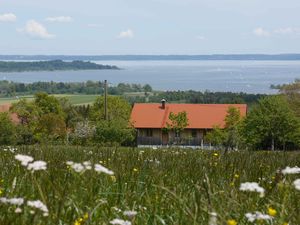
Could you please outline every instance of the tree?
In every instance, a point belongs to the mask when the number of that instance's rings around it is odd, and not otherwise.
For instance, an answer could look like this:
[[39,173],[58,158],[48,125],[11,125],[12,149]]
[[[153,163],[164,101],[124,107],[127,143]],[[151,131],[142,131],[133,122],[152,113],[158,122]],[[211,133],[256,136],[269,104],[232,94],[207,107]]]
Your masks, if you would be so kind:
[[[114,120],[118,120],[119,122],[126,123],[126,127],[128,124],[129,120],[131,111],[131,107],[129,103],[124,99],[120,97],[114,96],[108,96],[107,99],[107,107],[108,119],[109,121]],[[90,118],[93,121],[100,121],[105,119],[104,98],[105,97],[101,96],[96,99],[91,109]]]
[[224,129],[225,133],[225,146],[226,150],[237,148],[238,148],[239,143],[240,139],[240,130],[241,118],[240,111],[238,108],[234,107],[229,107],[227,111],[227,114],[225,118],[225,125]]
[[66,135],[66,125],[63,119],[59,114],[49,113],[41,116],[39,119],[37,126],[35,130],[35,136],[38,141],[42,142],[55,141],[60,140],[64,140],[64,139]]
[[95,139],[96,142],[111,146],[122,145],[132,145],[135,137],[135,130],[132,128],[128,126],[124,126],[123,124],[118,122],[117,120],[113,120],[109,121],[101,120],[103,121],[100,121],[96,124]]
[[107,120],[105,120],[104,109],[104,97],[97,98],[91,109],[91,115],[90,117],[96,126],[95,139],[96,142],[103,143],[111,145],[117,145],[129,143],[133,141],[134,137],[134,130],[129,121],[131,111],[131,107],[127,101],[120,97],[108,96],[107,106],[107,114],[108,112]]
[[9,145],[14,143],[15,141],[15,127],[13,123],[10,118],[8,113],[0,113],[0,145]]
[[206,138],[206,140],[214,146],[219,147],[217,148],[222,148],[226,139],[226,135],[224,131],[225,130],[219,127],[221,126],[214,126],[212,131],[207,134],[205,138]]
[[179,138],[179,143],[180,141],[180,134],[189,124],[188,125],[188,120],[187,113],[184,111],[180,112],[176,113],[178,114],[171,112],[169,115],[169,119],[171,123],[167,122],[166,125],[166,130],[169,131],[169,130],[174,132],[175,136],[175,137]]
[[18,103],[13,103],[11,108],[10,109],[11,112],[16,113],[19,119],[20,119],[20,123],[23,125],[28,125],[32,123],[36,122],[37,118],[39,115],[40,114],[39,109],[33,102],[29,102],[25,99],[22,99],[17,102]]
[[300,118],[300,80],[294,80],[296,81],[290,84],[286,84],[279,87],[280,89],[280,91],[286,99],[288,103],[290,108],[295,112],[296,116]]
[[34,104],[38,107],[41,114],[53,113],[63,117],[65,116],[60,103],[58,99],[56,97],[48,95],[49,94],[44,93],[40,92],[42,93],[38,93],[33,97],[35,97]]
[[272,150],[279,149],[286,149],[287,147],[294,148],[299,145],[300,136],[300,132],[299,119],[295,116],[294,112],[290,109],[288,104],[286,100],[281,96],[270,96],[262,99],[259,102],[250,112],[245,121],[243,132],[246,143],[252,148],[257,149],[261,149],[268,148]]
[[240,114],[240,110],[238,108],[234,107],[229,107],[227,111],[227,113],[225,119],[224,118],[225,125],[223,129],[219,126],[214,126],[213,130],[206,135],[206,139],[212,144],[215,146],[221,147],[221,146],[225,147],[226,152],[230,149],[238,148],[239,143],[241,140],[241,131],[240,133],[242,119]]

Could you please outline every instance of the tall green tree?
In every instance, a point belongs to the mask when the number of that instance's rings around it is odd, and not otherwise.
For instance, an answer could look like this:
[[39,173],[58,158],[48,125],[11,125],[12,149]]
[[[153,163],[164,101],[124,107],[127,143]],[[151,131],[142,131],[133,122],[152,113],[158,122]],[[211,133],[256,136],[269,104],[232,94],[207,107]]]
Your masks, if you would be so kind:
[[13,123],[10,118],[8,113],[0,113],[0,145],[10,145],[14,143],[15,141],[15,127]]
[[105,118],[104,97],[97,98],[92,107],[90,117],[96,126],[95,127],[96,130],[94,140],[99,143],[107,145],[112,145],[129,144],[133,141],[134,137],[134,130],[130,123],[130,119],[131,107],[127,101],[120,97],[108,96],[107,107],[107,121]]
[[[107,99],[107,112],[108,116],[107,117],[109,121],[113,120],[117,120],[120,122],[128,124],[129,118],[130,118],[131,108],[130,104],[124,99],[122,97],[114,96],[108,96]],[[100,121],[105,119],[105,118],[104,97],[102,96],[96,99],[91,109],[90,115],[90,119],[93,121]]]
[[250,112],[247,117],[245,121],[243,131],[245,140],[249,147],[255,149],[269,149],[273,150],[278,149],[294,148],[299,145],[300,138],[300,130],[299,119],[295,115],[295,114],[289,107],[289,105],[284,97],[280,96],[270,96],[262,99],[259,102]]
[[225,129],[224,127],[225,135],[225,146],[226,150],[237,148],[238,148],[240,140],[241,140],[240,130],[241,122],[242,118],[241,117],[240,111],[238,108],[234,107],[229,107],[227,111],[227,114],[225,118]]
[[293,83],[280,86],[280,91],[286,99],[288,103],[290,108],[295,112],[296,116],[300,118],[300,80],[295,80]]
[[176,141],[179,144],[181,141],[181,132],[189,125],[188,123],[188,119],[187,112],[184,111],[176,113],[170,112],[169,116],[170,124],[168,121],[166,124],[166,128],[162,130],[170,131],[173,131],[175,135]]
[[224,120],[225,124],[223,129],[219,126],[215,126],[211,132],[210,132],[206,135],[206,139],[212,144],[220,148],[224,147],[226,151],[233,149],[238,148],[242,138],[241,135],[241,130],[242,120],[241,116],[240,111],[238,108],[234,107],[229,107],[226,116]]

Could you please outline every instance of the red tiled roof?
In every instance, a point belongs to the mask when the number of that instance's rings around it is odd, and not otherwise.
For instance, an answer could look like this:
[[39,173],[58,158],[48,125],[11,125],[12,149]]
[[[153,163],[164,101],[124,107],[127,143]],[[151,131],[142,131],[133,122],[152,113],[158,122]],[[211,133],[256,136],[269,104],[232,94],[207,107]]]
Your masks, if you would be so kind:
[[9,113],[9,110],[11,106],[11,104],[3,104],[1,105],[0,106],[0,113],[3,112],[8,112],[12,121],[15,123],[18,123],[19,121],[17,114],[13,113]]
[[187,113],[189,126],[186,128],[195,129],[210,129],[217,125],[224,127],[225,123],[224,120],[227,114],[227,111],[230,106],[235,107],[239,109],[242,117],[246,115],[247,108],[247,104],[166,104],[165,109],[161,109],[161,104],[151,103],[152,104],[144,103],[138,103],[134,105],[131,115],[131,121],[135,128],[161,128],[166,127],[167,122],[171,123],[168,119],[170,112],[176,113],[184,111]]

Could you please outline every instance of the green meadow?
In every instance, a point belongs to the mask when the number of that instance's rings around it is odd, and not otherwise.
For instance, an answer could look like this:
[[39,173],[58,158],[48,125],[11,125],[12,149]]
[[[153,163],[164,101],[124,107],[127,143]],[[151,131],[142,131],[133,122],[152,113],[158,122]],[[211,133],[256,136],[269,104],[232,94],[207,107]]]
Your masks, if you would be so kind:
[[[72,104],[77,105],[92,104],[94,101],[99,95],[82,95],[64,94],[63,94],[54,95],[54,96],[60,98],[66,97],[65,98],[69,99]],[[17,102],[20,98],[24,98],[29,100],[29,101],[34,99],[34,96],[32,95],[28,95],[26,96],[19,96],[18,98],[14,97],[6,98],[0,98],[0,105],[3,104],[12,103]]]
[[[175,224],[179,225],[188,224],[268,224],[279,225],[290,224],[295,225],[300,224],[300,190],[296,189],[293,183],[296,179],[300,178],[300,174],[282,174],[280,171],[288,166],[293,167],[300,165],[300,152],[252,152],[244,151],[224,153],[215,151],[209,151],[169,148],[171,149],[148,149],[60,146],[47,146],[38,145],[19,147],[15,149],[0,147],[0,198],[24,198],[24,204],[18,206],[11,204],[0,203],[0,225],[51,224],[73,224],[77,225],[86,224],[108,224],[117,218],[128,222],[122,224]],[[41,160],[47,162],[47,169],[32,172],[15,159],[16,154],[30,155],[35,160]],[[263,196],[255,192],[240,191],[240,185],[246,182],[257,182],[265,191]],[[259,220],[250,223],[244,214],[257,212],[271,216],[270,220]],[[47,206],[48,212],[46,216],[41,210],[29,206],[25,203],[31,200],[39,200]],[[100,164],[115,174],[99,173],[94,170],[94,164]],[[79,163],[87,162],[77,168],[77,173],[68,161]],[[136,215],[128,216],[124,211],[136,211]],[[81,169],[85,165],[90,165],[90,168]]]

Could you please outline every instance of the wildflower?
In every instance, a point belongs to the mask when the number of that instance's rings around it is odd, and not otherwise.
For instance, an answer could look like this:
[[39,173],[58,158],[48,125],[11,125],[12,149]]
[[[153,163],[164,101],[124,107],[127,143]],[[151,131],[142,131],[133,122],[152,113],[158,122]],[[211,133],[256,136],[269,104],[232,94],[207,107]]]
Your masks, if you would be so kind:
[[80,163],[75,163],[70,167],[73,167],[71,168],[75,170],[74,171],[79,173],[85,170],[84,166]]
[[240,187],[240,190],[243,191],[257,192],[260,193],[261,198],[262,197],[264,196],[264,192],[265,192],[264,188],[260,187],[258,183],[254,182],[245,182],[247,183],[242,183]]
[[123,215],[128,217],[129,219],[133,219],[137,214],[137,212],[136,211],[132,211],[128,210],[129,211],[125,211],[124,210]]
[[0,198],[0,202],[5,203],[3,204],[8,204],[20,206],[24,204],[24,199],[22,198],[13,198],[9,199],[4,197],[2,198]]
[[100,172],[110,175],[114,175],[114,172],[110,170],[99,164],[95,164],[94,167],[94,168],[96,172]]
[[269,215],[263,214],[260,212],[256,212],[254,213],[246,213],[245,215],[249,222],[254,222],[256,220],[272,220],[272,217]]
[[232,219],[228,220],[227,221],[227,225],[237,225],[237,224],[236,220]]
[[286,167],[286,168],[282,170],[282,173],[286,175],[287,174],[299,174],[300,172],[300,168],[296,166],[297,167]]
[[217,213],[213,212],[211,213],[210,214],[209,225],[217,225]]
[[18,207],[18,208],[15,209],[15,213],[22,213],[22,209]]
[[134,172],[138,172],[138,169],[136,168],[133,169]]
[[116,182],[116,177],[114,176],[110,176],[111,180],[114,182]]
[[213,156],[218,157],[220,155],[218,153],[214,153]]
[[239,174],[235,174],[234,176],[236,179],[239,178]]
[[45,213],[42,215],[47,216],[48,216],[49,211],[48,210],[47,206],[39,200],[35,200],[37,201],[27,201],[27,205],[33,208],[35,208],[40,210]]
[[71,166],[75,163],[72,161],[68,161],[65,163],[69,166]]
[[270,207],[268,209],[268,214],[273,217],[276,216],[277,212],[274,208]]
[[35,161],[32,163],[28,164],[28,165],[27,169],[29,170],[36,171],[41,170],[45,170],[47,169],[46,165],[47,167],[47,163],[43,161]]
[[116,218],[117,219],[115,219],[111,221],[110,220],[110,224],[117,225],[131,225],[131,222],[129,221],[124,220]]
[[87,213],[85,213],[83,217],[84,220],[87,220],[89,218],[89,214]]
[[88,161],[84,161],[86,162],[83,162],[83,164],[85,167],[85,169],[90,170],[92,169],[91,164],[92,163]]
[[300,191],[300,179],[296,179],[293,183],[296,189]]
[[111,208],[118,212],[121,212],[122,210],[114,206],[114,207]]
[[33,161],[34,159],[30,156],[18,154],[15,156],[15,159],[21,162],[21,165],[26,166],[28,165],[28,163]]

